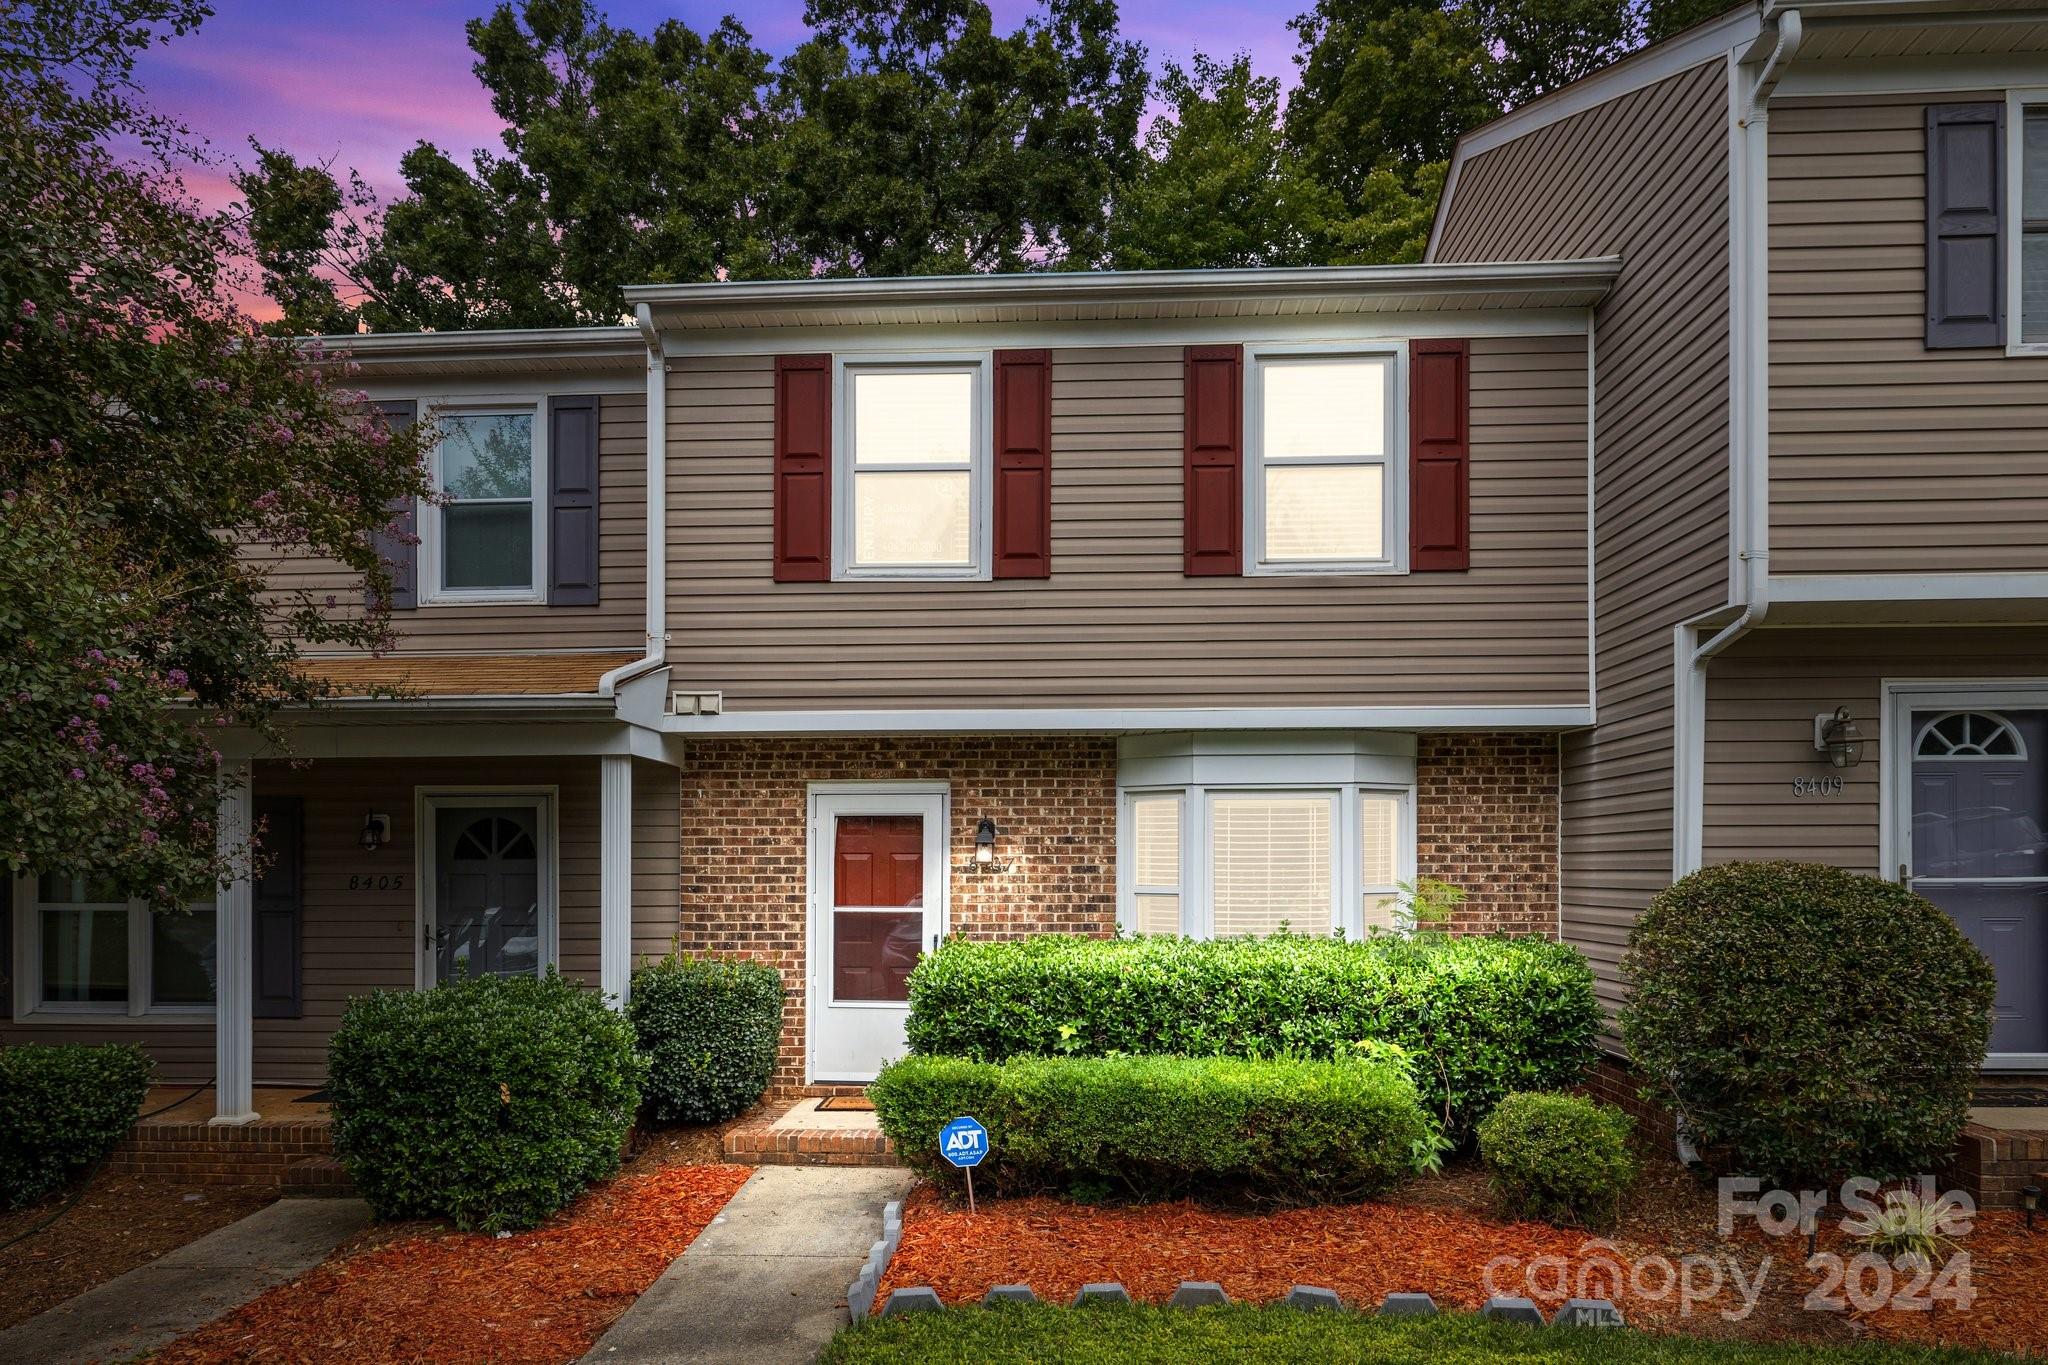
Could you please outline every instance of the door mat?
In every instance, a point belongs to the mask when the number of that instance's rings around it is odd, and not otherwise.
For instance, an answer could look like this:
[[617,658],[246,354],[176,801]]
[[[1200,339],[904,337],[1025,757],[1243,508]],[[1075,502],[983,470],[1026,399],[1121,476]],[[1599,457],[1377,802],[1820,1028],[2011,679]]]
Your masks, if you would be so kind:
[[2048,1108],[2048,1088],[2036,1086],[2012,1086],[2008,1087],[1978,1087],[1973,1091],[1972,1103],[1982,1107],[2029,1108]]
[[816,1107],[819,1112],[838,1112],[843,1111],[874,1112],[874,1105],[866,1095],[835,1095],[822,1098]]

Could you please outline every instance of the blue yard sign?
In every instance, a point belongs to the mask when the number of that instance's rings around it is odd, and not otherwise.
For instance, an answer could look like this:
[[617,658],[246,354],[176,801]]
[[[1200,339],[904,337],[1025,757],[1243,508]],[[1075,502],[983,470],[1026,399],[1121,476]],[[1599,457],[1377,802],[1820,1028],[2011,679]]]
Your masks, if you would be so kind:
[[942,1129],[940,1136],[941,1152],[945,1159],[956,1168],[968,1169],[979,1165],[989,1153],[989,1141],[987,1131],[981,1123],[972,1117],[961,1116],[952,1120]]

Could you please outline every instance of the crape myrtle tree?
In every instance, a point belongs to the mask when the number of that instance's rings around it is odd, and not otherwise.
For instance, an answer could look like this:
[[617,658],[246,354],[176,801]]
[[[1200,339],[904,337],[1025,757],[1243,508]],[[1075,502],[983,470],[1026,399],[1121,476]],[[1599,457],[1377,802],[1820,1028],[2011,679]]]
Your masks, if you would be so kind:
[[181,129],[145,111],[131,82],[135,57],[154,42],[189,33],[208,13],[198,0],[41,0],[0,6],[0,853],[9,869],[85,877],[163,909],[201,898],[251,857],[248,846],[223,848],[215,823],[224,770],[215,739],[229,726],[269,733],[278,707],[314,700],[320,689],[293,668],[301,644],[379,647],[389,632],[389,617],[358,593],[341,602],[276,589],[265,581],[263,558],[284,553],[331,559],[361,578],[372,599],[390,587],[372,544],[393,500],[425,493],[419,434],[390,432],[345,385],[346,364],[255,333],[234,308],[222,263],[236,256],[232,224],[195,206],[170,168],[194,154]]

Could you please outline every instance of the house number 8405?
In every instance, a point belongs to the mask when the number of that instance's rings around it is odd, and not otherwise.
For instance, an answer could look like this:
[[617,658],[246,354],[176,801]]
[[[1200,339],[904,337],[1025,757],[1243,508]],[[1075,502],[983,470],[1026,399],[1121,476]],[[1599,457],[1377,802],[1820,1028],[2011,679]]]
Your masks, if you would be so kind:
[[403,874],[390,874],[351,874],[348,879],[348,891],[393,890],[403,890]]
[[1814,796],[1826,797],[1840,795],[1844,788],[1844,779],[1840,775],[1799,776],[1791,780],[1794,794],[1801,797]]

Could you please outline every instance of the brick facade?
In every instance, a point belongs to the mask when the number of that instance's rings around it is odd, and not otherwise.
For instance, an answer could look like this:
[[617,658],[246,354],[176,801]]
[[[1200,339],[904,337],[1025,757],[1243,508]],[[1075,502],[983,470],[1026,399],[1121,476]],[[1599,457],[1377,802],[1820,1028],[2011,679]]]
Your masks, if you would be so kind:
[[[950,897],[953,929],[975,938],[1007,938],[1049,932],[1108,935],[1116,923],[1116,741],[1105,737],[882,737],[705,741],[691,744],[681,779],[680,945],[687,950],[741,952],[778,966],[788,987],[783,1050],[773,1088],[784,1095],[804,1086],[808,783],[820,781],[945,780],[951,788]],[[1421,874],[1454,882],[1470,894],[1452,927],[1459,932],[1557,933],[1557,770],[1555,741],[1549,736],[1443,735],[1421,737],[1418,760],[1418,867]],[[980,871],[972,860],[974,828],[984,816],[999,826],[998,871]]]
[[[953,930],[979,938],[1006,938],[1048,932],[1108,935],[1115,926],[1116,741],[1105,738],[886,738],[704,742],[691,744],[681,783],[680,943],[685,949],[740,951],[778,966],[788,987],[783,1050],[773,1089],[786,1093],[804,1084],[805,1033],[806,831],[807,784],[816,781],[945,780],[951,785],[950,904]],[[996,872],[978,870],[972,859],[975,826],[985,816],[1001,829]]]
[[1417,786],[1417,874],[1461,886],[1469,895],[1452,922],[1454,932],[1532,934],[1555,938],[1559,928],[1558,748],[1554,735],[1428,734],[1418,737]]

